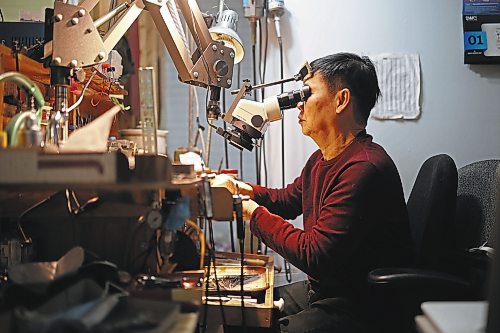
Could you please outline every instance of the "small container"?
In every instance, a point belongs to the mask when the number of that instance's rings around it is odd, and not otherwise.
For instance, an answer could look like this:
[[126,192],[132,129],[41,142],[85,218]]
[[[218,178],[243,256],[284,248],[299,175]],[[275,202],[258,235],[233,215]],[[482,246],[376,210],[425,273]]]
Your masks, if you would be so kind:
[[[125,129],[119,130],[119,134],[121,138],[135,142],[138,152],[143,152],[142,128],[135,128],[133,129]],[[167,137],[168,131],[164,130],[157,130],[157,153],[167,155]]]

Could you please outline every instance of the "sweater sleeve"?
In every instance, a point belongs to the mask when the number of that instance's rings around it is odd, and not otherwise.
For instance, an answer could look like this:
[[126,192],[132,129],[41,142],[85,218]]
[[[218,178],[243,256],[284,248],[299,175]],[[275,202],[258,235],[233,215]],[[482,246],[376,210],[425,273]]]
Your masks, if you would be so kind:
[[293,183],[289,184],[285,189],[273,189],[253,184],[251,184],[254,192],[254,201],[267,208],[269,212],[276,214],[285,219],[293,219],[302,214],[302,175],[295,179]]
[[366,208],[370,203],[377,177],[375,168],[370,162],[360,162],[352,165],[342,172],[336,183],[332,184],[324,198],[316,223],[308,232],[295,227],[281,217],[263,207],[257,208],[252,215],[250,223],[251,231],[265,243],[295,266],[310,276],[317,279],[330,274],[334,271],[342,269],[349,262],[349,254],[358,246],[367,230],[359,232],[359,227],[364,219],[363,215],[371,210]]

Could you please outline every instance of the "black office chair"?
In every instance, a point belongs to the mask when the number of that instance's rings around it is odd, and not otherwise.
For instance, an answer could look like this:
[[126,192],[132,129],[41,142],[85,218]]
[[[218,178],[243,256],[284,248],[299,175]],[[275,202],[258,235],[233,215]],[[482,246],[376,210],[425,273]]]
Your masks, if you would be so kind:
[[492,240],[490,236],[495,222],[496,200],[495,201],[496,187],[496,169],[500,164],[500,160],[483,160],[466,165],[458,170],[457,211],[457,233],[456,238],[457,246],[465,248],[471,248],[480,246],[486,243],[492,245]]
[[441,153],[428,159],[422,164],[407,202],[407,207],[409,216],[410,228],[414,245],[416,267],[427,269],[440,269],[442,260],[442,256],[446,255],[443,251],[452,247],[452,237],[446,237],[453,228],[455,215],[457,184],[457,169],[455,163],[451,157]]
[[486,291],[488,272],[491,260],[486,253],[477,248],[484,246],[494,246],[493,230],[498,218],[496,214],[498,210],[497,187],[499,174],[497,171],[500,167],[500,160],[482,160],[461,167],[458,171],[458,179],[456,221],[453,247],[466,258],[461,263],[466,265],[465,269],[456,264],[459,268],[456,274],[460,274],[472,283],[477,298],[486,298]]
[[414,317],[420,310],[421,302],[427,300],[450,300],[465,297],[462,293],[470,287],[470,283],[466,280],[453,274],[446,267],[447,258],[453,253],[453,237],[449,234],[453,228],[456,204],[457,178],[457,168],[452,158],[444,153],[427,159],[420,168],[407,203],[410,223],[415,252],[415,266],[410,268],[379,268],[369,273],[368,279],[374,298],[378,301],[378,305],[374,310],[374,316],[384,325],[380,330],[386,332],[414,332]]
[[[491,271],[488,294],[487,298],[489,302],[488,311],[488,317],[486,329],[486,333],[495,333],[500,332],[500,316],[497,315],[500,311],[500,257],[498,254],[494,260]],[[496,197],[494,207],[496,211],[495,218],[494,235],[489,237],[493,240],[494,249],[500,249],[500,223],[496,223],[500,221],[500,164],[498,164],[496,168],[495,177]]]

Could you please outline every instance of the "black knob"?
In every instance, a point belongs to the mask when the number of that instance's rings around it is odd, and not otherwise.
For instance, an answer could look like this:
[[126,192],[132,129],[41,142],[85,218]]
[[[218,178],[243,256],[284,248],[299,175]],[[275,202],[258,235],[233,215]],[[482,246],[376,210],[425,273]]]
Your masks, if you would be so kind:
[[219,60],[215,62],[214,67],[214,71],[216,72],[217,76],[222,77],[227,75],[229,71],[229,68],[226,61],[222,60]]
[[255,115],[251,117],[251,122],[254,127],[261,127],[263,125],[264,121],[263,117],[259,115]]

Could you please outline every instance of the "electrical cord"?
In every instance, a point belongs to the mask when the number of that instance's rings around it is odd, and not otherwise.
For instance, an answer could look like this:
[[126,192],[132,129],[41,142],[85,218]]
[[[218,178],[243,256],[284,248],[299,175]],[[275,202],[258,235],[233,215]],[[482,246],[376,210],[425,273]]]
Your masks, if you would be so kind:
[[[240,151],[239,157],[240,171],[240,179],[244,179],[243,159],[243,153],[241,149]],[[241,80],[241,61],[237,66],[237,82],[240,82]]]
[[[234,254],[235,250],[234,233],[234,229],[232,221],[229,221],[230,234],[230,238],[231,250]],[[227,140],[224,140],[224,153],[225,165],[226,169],[229,169],[228,145],[228,144]],[[222,89],[222,106],[223,112],[225,115],[226,111],[226,89]],[[223,122],[223,126],[225,132],[227,128],[226,123],[226,122]]]
[[[211,263],[212,259],[211,258],[212,253],[209,249],[208,254],[209,257],[206,275],[205,286],[205,296],[207,296],[209,292],[209,287],[208,278],[210,277]],[[201,330],[204,333],[206,332],[207,326],[208,303],[208,302],[205,298],[204,308],[204,312]],[[206,219],[204,218],[199,217],[199,223],[201,226],[201,228],[206,230],[207,226],[206,225]]]
[[240,308],[241,310],[242,324],[243,332],[246,332],[246,318],[245,314],[244,295],[244,240],[240,238],[239,242],[240,250],[240,290],[241,304]]
[[[15,56],[16,72],[20,72],[20,65],[19,60],[20,46],[17,41],[14,41],[13,50],[13,52]],[[20,102],[21,96],[21,90],[19,86],[17,86],[17,110],[15,111],[19,112],[21,109],[21,100]]]
[[[286,187],[285,186],[285,132],[284,128],[285,124],[285,119],[284,114],[283,114],[281,122],[281,138],[282,152],[281,156],[282,176],[282,188]],[[284,67],[283,50],[283,46],[281,37],[279,37],[278,40],[279,45],[280,61],[280,79],[284,79]],[[282,82],[281,87],[281,93],[285,92],[284,91],[284,85]]]
[[17,227],[19,231],[22,238],[22,244],[24,245],[28,245],[32,243],[32,239],[29,237],[27,237],[22,227],[22,220],[25,216],[25,215],[43,204],[54,197],[55,196],[61,192],[56,192],[43,199],[42,200],[37,202],[26,209],[18,216],[17,221]]
[[186,219],[186,224],[195,229],[198,233],[200,241],[200,269],[204,269],[204,260],[206,248],[206,243],[205,236],[203,232],[199,226],[193,221],[188,219],[187,221]]
[[87,89],[90,83],[95,75],[97,71],[95,70],[94,70],[91,75],[89,79],[84,86],[79,98],[75,103],[66,109],[67,114],[68,113],[75,109],[77,107],[78,107],[83,100],[85,92]]
[[[261,66],[260,77],[260,82],[265,82],[265,77],[267,66],[267,54],[269,37],[268,28],[268,21],[267,0],[264,3],[264,23],[265,27],[264,29],[260,28],[259,41],[259,48],[261,57],[260,62]],[[268,174],[266,152],[266,140],[265,137],[262,141],[262,164],[264,172],[264,186],[268,187]],[[262,58],[262,30],[266,31],[265,32],[265,37],[264,50],[263,61]],[[265,88],[261,88],[261,97],[263,101],[265,97]],[[268,249],[267,245],[264,245],[264,254],[267,255]],[[259,240],[258,249],[258,253],[262,246],[260,238]],[[260,21],[259,24],[260,27]]]
[[[164,257],[160,249],[161,244],[159,240],[160,239],[161,239],[162,230],[158,229],[156,231],[157,241],[157,245],[155,249],[156,267],[156,273],[159,273],[165,262],[167,258]],[[174,263],[167,272],[171,274],[177,265],[177,263]]]
[[[192,88],[193,96],[194,96],[195,108],[195,113],[197,121],[197,125],[199,125],[199,117],[200,119],[199,112],[199,101],[198,92],[196,89],[196,87],[190,85],[190,88]],[[198,129],[197,130],[198,132]]]
[[240,258],[240,285],[241,309],[242,323],[243,331],[246,332],[246,322],[244,306],[244,249],[245,229],[243,216],[243,212],[242,199],[239,195],[239,189],[237,185],[236,187],[238,196],[233,197],[233,210],[235,214],[235,218],[237,226],[237,234],[239,242]]
[[[265,34],[264,53],[263,60],[260,61],[262,66],[261,69],[260,76],[261,74],[260,80],[261,82],[265,82],[265,77],[267,66],[267,54],[269,37],[268,30],[268,25],[267,0],[265,3],[265,17],[264,15],[265,29],[264,27]],[[262,96],[261,97],[263,101],[265,97],[265,88],[261,89]],[[262,50],[262,38],[260,38],[259,44],[260,42],[259,50]],[[262,57],[262,51],[261,54],[261,59]],[[262,29],[259,31],[262,32]]]
[[[281,121],[281,131],[282,153],[282,188],[286,187],[285,186],[285,128],[284,130],[285,124],[285,119],[284,114]],[[279,50],[280,56],[280,78],[283,79],[284,77],[284,56],[282,38],[278,37]],[[288,261],[284,259],[285,276],[288,283],[292,281],[291,271],[291,267]],[[281,92],[284,93],[284,85],[282,82],[281,87]]]
[[[209,292],[209,284],[208,280],[210,276],[211,264],[211,260],[212,252],[208,250],[209,260],[209,264],[208,264],[206,276],[207,276],[205,284],[205,297],[208,296]],[[208,300],[205,298],[204,308],[204,312],[201,331],[204,333],[206,332],[207,324],[208,304]]]
[[80,203],[76,195],[75,191],[67,188],[65,192],[66,196],[68,212],[73,215],[77,215],[85,211],[85,209],[91,205],[98,203],[99,198],[98,196],[94,196],[90,198],[82,205]]
[[[253,84],[256,85],[257,83],[257,74],[256,53],[256,48],[255,44],[253,45],[252,46],[252,57],[253,77]],[[255,153],[256,175],[256,181],[257,185],[260,185],[260,175],[258,171],[259,171],[259,150],[260,150],[256,145],[255,150],[256,148]],[[254,91],[253,99],[254,97],[254,102],[258,100],[256,91],[255,93]]]
[[207,131],[206,146],[207,151],[206,152],[206,166],[209,167],[210,157],[211,151],[211,147],[212,129],[214,126],[213,127],[212,121],[211,119],[207,119],[208,127]]
[[[260,159],[261,149],[257,146],[255,146],[255,157],[256,179],[256,184],[261,186],[260,168],[261,162],[260,164]],[[253,79],[253,84],[256,85],[257,83],[257,74],[256,51],[256,46],[254,43],[252,46],[252,57]],[[250,253],[254,254],[254,236],[250,233]],[[253,97],[254,97],[254,101],[258,101],[257,95],[257,91],[255,91]],[[258,23],[258,28],[260,32],[260,23]],[[256,22],[260,22],[259,20]],[[260,54],[260,49],[259,52]]]
[[[221,293],[220,287],[217,275],[216,264],[215,246],[213,230],[213,226],[212,219],[207,219],[209,231],[210,245],[211,258],[212,264],[213,262],[214,277],[217,293],[219,297],[219,302],[223,327],[225,331],[226,329],[227,323],[225,315],[224,307],[222,302]],[[207,274],[208,278],[211,276]],[[210,268],[210,263],[209,266]]]
[[234,233],[234,229],[232,221],[229,222],[230,230],[230,236],[231,250],[233,253],[237,251],[235,250]]
[[[259,39],[259,60],[258,71],[259,75],[260,83],[265,83],[262,79],[261,71],[262,55],[262,29],[261,22],[260,18],[257,22],[257,26]],[[264,141],[264,137],[261,140],[261,146],[259,150],[259,156],[258,161],[259,159],[258,165],[257,172],[259,176],[259,186],[262,182],[261,176],[262,172],[262,162],[264,151],[263,147]],[[257,255],[262,253],[261,249],[262,245],[261,239],[259,237],[257,240]],[[251,234],[251,253],[253,253],[253,241],[254,237]],[[264,98],[264,87],[261,90],[261,102]],[[257,92],[254,93],[257,95]]]
[[[228,148],[228,144],[227,140],[224,140],[224,152],[225,168],[228,169],[229,169],[229,163]],[[226,112],[226,89],[223,88],[222,91],[222,111],[224,115]],[[225,132],[227,128],[227,125],[225,121],[223,121],[223,126]]]

